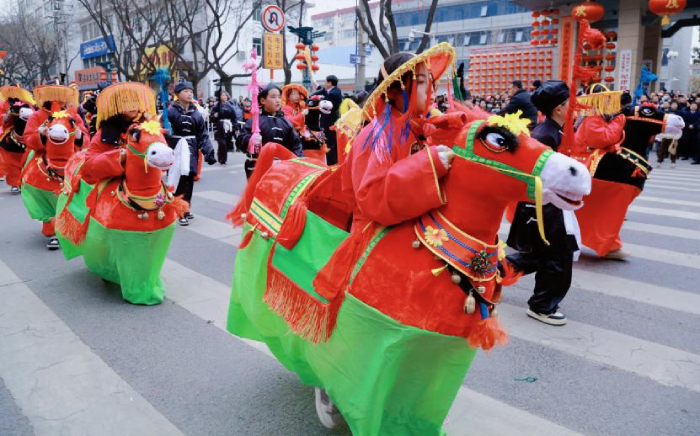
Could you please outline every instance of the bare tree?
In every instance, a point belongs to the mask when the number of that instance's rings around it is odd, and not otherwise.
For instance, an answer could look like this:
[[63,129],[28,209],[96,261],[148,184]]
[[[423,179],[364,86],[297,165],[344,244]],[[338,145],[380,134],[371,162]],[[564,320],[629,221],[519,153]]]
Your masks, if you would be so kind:
[[[399,52],[399,43],[393,9],[392,0],[380,0],[378,5],[379,11],[378,21],[379,27],[378,29],[371,9],[369,0],[360,0],[359,4],[356,8],[356,15],[360,24],[372,43],[379,51],[385,59],[394,54]],[[421,53],[428,45],[430,41],[430,32],[439,0],[431,0],[431,4],[427,16],[423,31],[427,35],[423,35],[415,53]]]
[[43,82],[51,80],[51,69],[57,65],[60,55],[54,36],[46,27],[33,24],[23,9],[16,7],[16,14],[6,17],[0,29],[0,44],[7,48],[9,54],[5,61],[5,77],[18,79],[28,85],[38,79]]

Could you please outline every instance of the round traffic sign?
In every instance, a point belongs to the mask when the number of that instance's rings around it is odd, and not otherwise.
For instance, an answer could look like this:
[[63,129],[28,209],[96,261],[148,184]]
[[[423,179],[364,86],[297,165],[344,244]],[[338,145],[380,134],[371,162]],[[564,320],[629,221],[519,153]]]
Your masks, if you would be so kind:
[[263,9],[261,19],[263,25],[265,29],[271,32],[278,32],[282,30],[284,26],[285,22],[285,18],[282,9],[275,5],[268,5]]

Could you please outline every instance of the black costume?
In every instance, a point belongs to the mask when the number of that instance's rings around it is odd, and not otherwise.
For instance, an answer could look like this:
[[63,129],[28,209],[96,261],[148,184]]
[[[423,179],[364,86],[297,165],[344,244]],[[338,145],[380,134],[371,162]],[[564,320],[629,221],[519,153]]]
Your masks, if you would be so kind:
[[501,113],[506,114],[515,113],[519,110],[523,111],[521,117],[530,119],[531,122],[530,127],[534,127],[537,123],[538,115],[538,110],[531,100],[531,97],[529,93],[523,89],[520,89],[511,97],[506,107],[502,109]]
[[188,174],[182,174],[176,190],[175,195],[183,195],[184,200],[191,204],[194,181],[197,171],[200,149],[205,160],[210,165],[216,163],[216,159],[214,151],[209,139],[206,123],[194,104],[190,104],[188,108],[183,107],[179,102],[172,103],[168,110],[168,118],[171,124],[173,133],[167,140],[170,147],[174,149],[179,141],[184,138],[186,140],[190,150],[190,170]]
[[[261,109],[259,121],[260,134],[262,137],[262,146],[269,142],[274,142],[282,145],[299,157],[303,157],[302,145],[299,136],[293,127],[280,110],[274,114],[268,113]],[[245,125],[236,140],[236,144],[239,150],[247,154],[248,158],[244,166],[248,179],[254,170],[258,154],[249,155],[248,151],[248,144],[252,134],[252,118],[247,120]]]
[[[556,312],[559,304],[565,296],[571,284],[574,252],[579,249],[575,236],[567,233],[562,210],[551,204],[543,205],[543,213],[545,236],[551,245],[547,246],[541,238],[538,231],[535,204],[520,202],[517,207],[506,244],[519,252],[506,257],[509,262],[518,270],[525,274],[536,273],[534,293],[528,302],[530,309],[537,314],[552,314]],[[549,113],[568,98],[569,90],[565,83],[556,81],[546,82],[533,95],[533,101],[542,112]],[[531,136],[556,151],[562,140],[561,126],[548,117],[531,132]]]
[[234,106],[230,101],[217,103],[212,110],[211,116],[216,122],[215,138],[218,144],[217,153],[218,162],[225,165],[227,161],[227,153],[233,146],[234,127],[237,121],[236,112]]
[[342,92],[335,86],[329,90],[323,89],[316,92],[312,95],[322,95],[324,99],[330,101],[333,105],[332,111],[328,114],[321,114],[321,126],[323,129],[326,140],[327,146],[329,150],[326,156],[327,165],[333,165],[338,163],[337,139],[335,130],[331,130],[331,128],[340,117],[339,109],[343,99]]

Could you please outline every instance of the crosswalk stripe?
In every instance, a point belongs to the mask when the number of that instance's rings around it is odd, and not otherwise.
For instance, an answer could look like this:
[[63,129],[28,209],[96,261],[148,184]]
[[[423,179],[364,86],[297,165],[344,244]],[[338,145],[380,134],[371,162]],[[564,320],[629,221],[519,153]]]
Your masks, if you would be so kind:
[[651,186],[658,184],[666,184],[685,187],[696,187],[700,184],[700,180],[696,181],[685,179],[680,180],[674,179],[649,179],[647,183]]
[[[696,269],[700,269],[700,255],[673,251],[659,248],[634,244],[628,243],[623,243],[623,247],[627,250],[631,252],[633,257],[680,266]],[[510,228],[510,223],[502,222],[499,231],[499,236],[504,240],[506,239]]]
[[674,175],[668,174],[656,174],[655,172],[649,176],[649,180],[668,180],[691,181],[700,181],[700,174],[696,175],[692,175],[672,174]]
[[497,309],[502,315],[504,326],[511,336],[602,364],[648,378],[663,385],[679,387],[700,393],[700,356],[681,350],[637,338],[613,331],[569,320],[565,327],[557,328],[533,321],[526,316],[523,308],[507,304],[500,304]]
[[4,263],[0,260],[0,299],[3,303],[0,315],[0,376],[20,409],[32,425],[34,434],[38,436],[65,434],[104,435],[144,435],[182,435],[181,431],[162,415],[85,344]]
[[221,171],[235,169],[242,169],[244,168],[243,164],[233,164],[224,166],[221,165],[203,166],[201,170],[202,173],[206,172]]
[[641,194],[641,195],[637,197],[637,200],[653,202],[657,203],[678,205],[696,207],[700,207],[700,202],[691,201],[685,200],[681,200],[665,198],[652,196],[649,196],[645,194]]
[[241,239],[241,228],[234,229],[231,224],[221,221],[215,220],[198,214],[195,219],[190,220],[189,225],[183,228],[209,238],[234,246],[238,246]]
[[700,213],[693,212],[681,210],[677,210],[664,208],[665,209],[649,207],[632,204],[628,209],[631,213],[632,212],[655,215],[656,216],[663,216],[693,220],[700,220]]
[[654,188],[669,190],[673,191],[692,192],[697,193],[700,189],[700,188],[695,188],[679,186],[671,184],[661,183],[657,182],[657,183],[645,185],[645,189],[648,186]]
[[[575,266],[572,281],[572,288],[625,299],[632,301],[700,316],[700,295],[615,276],[614,275],[597,273]],[[514,287],[531,291],[535,282],[533,274],[520,279]]]
[[661,226],[652,224],[642,223],[631,221],[626,221],[623,226],[623,231],[628,230],[651,233],[680,238],[700,240],[700,231],[681,228],[668,226]]
[[[535,435],[574,435],[578,434],[552,422],[471,390],[461,387],[449,415],[446,427],[451,435],[483,434],[516,435],[530,434]],[[226,332],[226,319],[230,293],[229,287],[169,259],[167,259],[163,268],[162,274],[166,287],[166,297],[194,315],[212,323]],[[263,343],[234,337],[237,339],[272,357],[272,355]],[[494,419],[483,419],[490,416]],[[482,430],[477,433],[476,428]]]
[[206,191],[196,192],[193,194],[195,197],[202,198],[218,202],[229,205],[232,207],[235,205],[240,197],[238,195],[225,193],[220,191],[212,190]]

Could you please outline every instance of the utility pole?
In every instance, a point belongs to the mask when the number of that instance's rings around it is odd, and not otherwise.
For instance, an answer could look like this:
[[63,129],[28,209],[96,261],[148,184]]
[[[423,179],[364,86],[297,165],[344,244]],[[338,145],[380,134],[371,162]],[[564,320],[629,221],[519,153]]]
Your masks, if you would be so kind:
[[359,62],[356,66],[356,71],[355,90],[357,91],[364,90],[366,81],[365,76],[366,60],[365,47],[367,43],[366,35],[362,27],[359,22],[359,20],[364,18],[364,14],[361,18],[356,16],[355,26],[357,34],[357,43],[356,52],[359,56]]
[[71,13],[67,9],[72,9],[72,5],[68,5],[66,0],[46,0],[51,2],[52,15],[48,17],[53,20],[54,33],[56,40],[56,48],[59,53],[58,65],[56,69],[59,76],[67,85],[68,81],[68,39],[67,34],[68,30],[67,19]]

